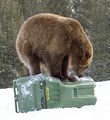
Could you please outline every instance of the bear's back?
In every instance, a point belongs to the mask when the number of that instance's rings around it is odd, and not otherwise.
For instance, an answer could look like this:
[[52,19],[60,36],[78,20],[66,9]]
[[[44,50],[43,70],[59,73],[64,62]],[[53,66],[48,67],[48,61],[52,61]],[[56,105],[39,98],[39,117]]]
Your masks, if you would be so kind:
[[30,28],[31,29],[36,26],[42,26],[45,28],[43,29],[51,27],[50,28],[54,27],[52,28],[56,28],[59,29],[57,28],[58,26],[60,30],[61,27],[66,27],[64,26],[69,27],[70,27],[72,23],[73,24],[76,25],[80,23],[75,19],[66,17],[64,17],[59,15],[48,13],[42,13],[38,14],[28,18],[24,23],[22,27],[23,29],[28,28],[29,29]]

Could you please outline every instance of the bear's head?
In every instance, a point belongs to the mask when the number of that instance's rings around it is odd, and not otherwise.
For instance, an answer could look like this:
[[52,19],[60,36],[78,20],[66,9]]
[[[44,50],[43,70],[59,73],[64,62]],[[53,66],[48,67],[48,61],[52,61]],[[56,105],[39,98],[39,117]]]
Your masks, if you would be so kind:
[[[81,46],[81,50],[79,46],[78,49],[77,53],[73,54],[72,61],[71,60],[72,64],[71,62],[73,70],[75,71],[78,76],[79,77],[83,77],[84,75],[85,69],[86,71],[87,67],[88,69],[92,61],[93,55],[93,49],[91,44],[90,44],[88,49],[88,46],[85,50],[85,46],[82,47]],[[83,48],[84,47],[84,50]]]
[[82,27],[80,25],[78,32],[77,30],[76,35],[74,35],[72,39],[73,39],[72,46],[71,51],[72,49],[71,54],[72,54],[71,57],[72,55],[71,61],[72,67],[73,69],[79,77],[83,77],[84,75],[85,70],[89,67],[92,61],[93,55],[93,47],[90,41],[86,35]]

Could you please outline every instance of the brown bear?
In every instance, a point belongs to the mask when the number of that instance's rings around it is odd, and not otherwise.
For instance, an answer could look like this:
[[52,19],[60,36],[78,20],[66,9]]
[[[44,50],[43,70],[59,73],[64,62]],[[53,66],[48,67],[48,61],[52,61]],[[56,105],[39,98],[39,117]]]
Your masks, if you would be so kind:
[[92,60],[93,54],[93,49],[92,45],[90,41],[86,35],[80,23],[76,20],[72,18],[65,17],[58,15],[47,13],[40,13],[42,14],[38,14],[31,17],[22,25],[17,37],[16,43],[16,47],[18,55],[20,59],[29,70],[31,76],[32,75],[42,73],[42,71],[46,71],[46,73],[50,76],[56,77],[62,80],[68,79],[70,82],[73,78],[68,75],[68,69],[70,68],[74,71],[75,71],[78,76],[81,77],[83,76],[85,70],[90,64]]

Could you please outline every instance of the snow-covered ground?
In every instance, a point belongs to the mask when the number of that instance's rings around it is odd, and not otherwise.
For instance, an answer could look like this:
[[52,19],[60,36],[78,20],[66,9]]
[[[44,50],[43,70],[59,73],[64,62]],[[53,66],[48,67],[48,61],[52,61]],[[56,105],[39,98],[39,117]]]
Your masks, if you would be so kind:
[[4,89],[0,89],[0,120],[110,120],[110,81],[105,81],[107,82],[96,82],[95,95],[97,97],[97,101],[96,105],[89,106],[85,106],[81,108],[62,108],[48,109],[37,111],[25,113],[17,113],[15,112],[14,99],[13,90],[12,88]]

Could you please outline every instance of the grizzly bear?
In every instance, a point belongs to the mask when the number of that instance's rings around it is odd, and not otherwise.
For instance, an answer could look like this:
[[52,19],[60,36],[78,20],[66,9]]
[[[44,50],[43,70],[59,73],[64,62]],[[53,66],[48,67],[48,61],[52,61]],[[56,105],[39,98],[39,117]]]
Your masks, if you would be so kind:
[[80,23],[76,20],[72,18],[65,17],[58,15],[47,13],[40,13],[42,14],[38,14],[31,17],[22,25],[17,37],[16,43],[16,47],[18,55],[20,59],[29,70],[31,76],[32,75],[38,74],[44,72],[45,72],[50,76],[56,77],[60,79],[61,79],[61,81],[69,79],[67,80],[72,81],[74,77],[69,76],[68,73],[69,68],[71,68],[78,75],[76,76],[82,77],[84,74],[84,72],[88,67],[91,63],[93,55],[93,49],[92,45],[90,41],[86,35]]

